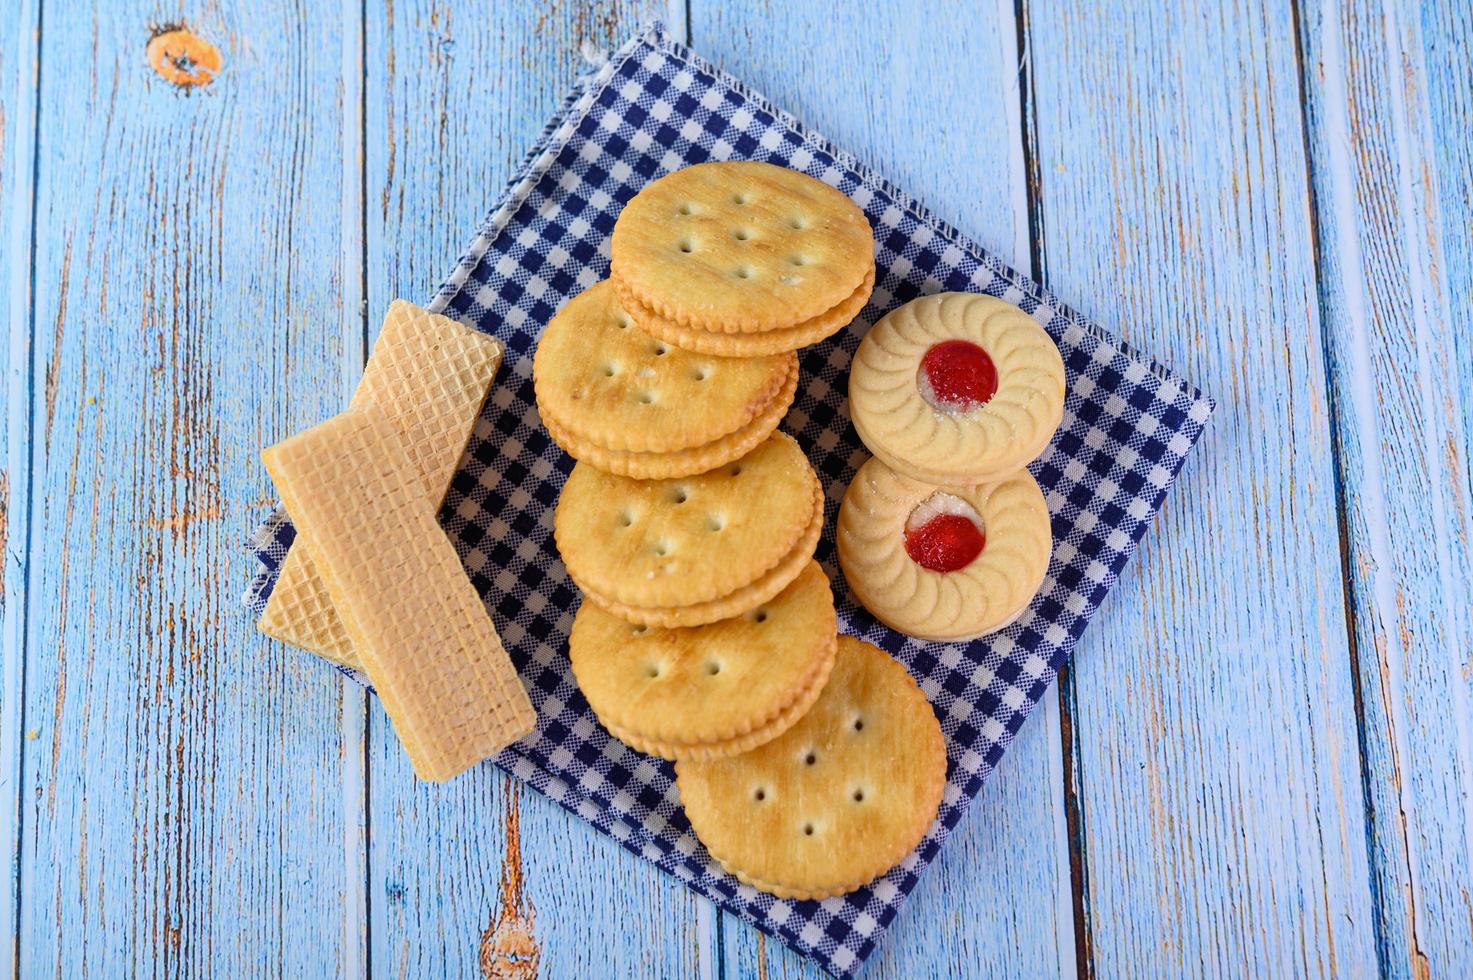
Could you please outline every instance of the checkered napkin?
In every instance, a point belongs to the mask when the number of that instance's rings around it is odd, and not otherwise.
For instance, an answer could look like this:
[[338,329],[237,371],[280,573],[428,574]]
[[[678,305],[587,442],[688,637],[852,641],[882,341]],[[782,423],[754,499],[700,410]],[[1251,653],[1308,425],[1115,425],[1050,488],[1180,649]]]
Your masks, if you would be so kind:
[[[1213,409],[1213,403],[1189,384],[1111,337],[936,217],[888,182],[655,27],[592,66],[554,118],[430,306],[506,341],[507,361],[444,502],[440,520],[488,604],[539,713],[537,732],[498,757],[498,764],[689,886],[842,977],[857,972],[1052,680],[1124,566]],[[826,528],[817,555],[837,587],[840,632],[856,634],[892,653],[911,670],[939,716],[948,745],[949,772],[939,816],[916,851],[870,887],[822,902],[779,900],[742,885],[710,860],[683,815],[669,763],[637,753],[606,734],[571,677],[565,642],[579,598],[551,541],[553,508],[573,461],[554,445],[537,421],[531,376],[533,350],[542,327],[566,300],[608,274],[608,239],[621,206],[650,180],[690,163],[728,159],[763,159],[807,173],[844,191],[866,212],[877,238],[877,280],[871,301],[851,329],[802,353],[802,381],[786,427],[807,450],[827,491]],[[1041,591],[1016,624],[979,642],[943,644],[918,642],[880,625],[848,596],[836,565],[833,523],[843,491],[866,455],[845,413],[846,372],[863,331],[883,314],[916,296],[947,289],[997,295],[1029,312],[1059,344],[1066,368],[1068,392],[1062,427],[1033,469],[1048,502],[1056,546]],[[259,616],[295,532],[279,511],[258,530],[252,544],[262,567],[245,600]]]

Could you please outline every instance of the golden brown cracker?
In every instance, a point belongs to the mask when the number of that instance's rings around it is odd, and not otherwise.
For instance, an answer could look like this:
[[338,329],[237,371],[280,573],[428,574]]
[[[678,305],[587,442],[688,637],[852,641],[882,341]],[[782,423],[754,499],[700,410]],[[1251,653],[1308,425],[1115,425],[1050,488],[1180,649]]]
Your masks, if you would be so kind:
[[555,541],[570,576],[583,590],[618,602],[641,606],[685,606],[717,600],[757,580],[788,556],[810,523],[818,476],[793,438],[779,432],[742,458],[709,473],[671,480],[639,480],[612,475],[582,463],[575,466],[562,491],[554,519]]
[[744,613],[771,599],[796,578],[813,554],[822,531],[824,498],[821,490],[814,489],[811,520],[797,543],[779,563],[755,580],[730,593],[712,600],[679,606],[661,607],[636,606],[584,589],[587,596],[608,611],[631,623],[671,628],[702,625]]
[[769,739],[781,731],[771,727],[815,681],[825,660],[831,660],[836,624],[832,592],[819,565],[810,559],[802,574],[773,599],[744,614],[699,627],[670,629],[630,624],[586,601],[576,614],[569,638],[569,654],[576,681],[603,724],[626,740],[671,747],[671,758],[681,757],[680,747],[715,749],[720,742],[732,752],[743,750],[734,741],[762,729]]
[[864,213],[840,191],[796,171],[760,162],[714,162],[685,167],[650,183],[621,210],[611,238],[611,272],[643,307],[668,320],[716,332],[732,333],[769,330],[799,323],[829,311],[851,295],[874,266],[874,239]]
[[882,650],[851,637],[840,636],[836,663],[825,688],[806,715],[780,736],[744,754],[713,761],[676,763],[677,785],[693,830],[713,857],[732,874],[755,888],[789,899],[822,899],[854,890],[894,867],[919,844],[937,814],[945,784],[947,761],[942,731],[932,708],[906,669]]
[[643,333],[621,306],[613,285],[606,279],[574,297],[551,319],[537,343],[533,373],[538,410],[580,441],[616,452],[665,453],[695,448],[745,428],[768,407],[791,373],[794,357],[778,354],[757,358],[731,358],[689,352]]
[[683,349],[715,355],[738,357],[753,357],[794,350],[821,342],[847,327],[863,308],[872,293],[874,274],[872,269],[851,296],[826,312],[794,326],[753,333],[719,333],[677,323],[663,318],[632,300],[626,302],[626,306],[642,329],[649,334]]
[[608,449],[585,440],[566,430],[554,416],[541,409],[541,420],[549,435],[568,454],[608,473],[640,479],[666,479],[704,473],[729,463],[747,454],[768,438],[788,412],[795,394],[799,375],[795,358],[783,385],[768,405],[744,427],[703,445],[667,453],[621,451]]

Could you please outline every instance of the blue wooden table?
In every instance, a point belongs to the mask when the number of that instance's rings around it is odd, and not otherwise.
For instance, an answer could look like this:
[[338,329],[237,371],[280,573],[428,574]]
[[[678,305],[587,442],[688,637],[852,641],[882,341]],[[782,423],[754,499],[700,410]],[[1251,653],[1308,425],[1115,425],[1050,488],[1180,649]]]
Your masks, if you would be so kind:
[[[242,541],[274,501],[257,449],[338,409],[356,381],[376,319],[392,297],[427,298],[575,75],[580,44],[610,47],[650,16],[872,164],[1080,309],[1216,395],[1220,406],[1206,437],[1046,709],[1032,719],[872,963],[869,976],[1473,975],[1473,121],[1473,14],[1465,2],[995,0],[964,9],[950,3],[501,2],[0,0],[0,305],[8,324],[0,759],[0,833],[13,870],[0,899],[1,961],[23,976],[470,976],[523,928],[546,976],[808,976],[814,970],[487,765],[442,788],[416,782],[377,704],[325,666],[257,635],[237,602],[252,569]],[[220,51],[219,74],[188,91],[151,69],[144,48],[171,20]]]

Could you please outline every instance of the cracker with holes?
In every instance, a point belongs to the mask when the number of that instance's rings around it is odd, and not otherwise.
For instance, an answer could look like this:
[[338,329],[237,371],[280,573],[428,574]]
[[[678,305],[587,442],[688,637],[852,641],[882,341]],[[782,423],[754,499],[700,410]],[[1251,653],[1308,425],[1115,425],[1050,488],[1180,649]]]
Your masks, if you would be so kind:
[[611,239],[611,275],[625,308],[647,333],[692,350],[718,355],[759,356],[812,344],[845,327],[863,306],[874,284],[874,238],[863,212],[840,191],[798,172],[760,162],[715,162],[686,167],[654,181],[633,198],[619,214]]
[[862,466],[845,493],[836,527],[839,560],[849,585],[860,602],[880,620],[902,632],[927,640],[950,641],[973,638],[1000,630],[1017,618],[1030,603],[1044,579],[1052,548],[1050,521],[1042,491],[1027,470],[1020,470],[1001,480],[972,487],[940,489],[897,473],[876,457]]
[[800,574],[812,555],[822,523],[822,494],[816,474],[794,439],[779,431],[750,453],[718,469],[690,477],[661,480],[640,480],[611,474],[581,462],[575,466],[564,487],[554,517],[554,537],[569,576],[588,597],[613,614],[632,623],[670,627],[700,625],[744,613],[772,599]]
[[946,293],[919,298],[885,315],[863,338],[851,367],[849,385],[850,412],[857,432],[871,452],[899,472],[938,486],[970,486],[999,479],[1025,466],[1041,454],[1061,422],[1065,392],[1063,363],[1056,345],[1044,330],[1021,309],[994,297],[965,293]]
[[789,899],[823,899],[855,890],[897,865],[920,843],[936,816],[945,784],[947,763],[942,733],[934,712],[906,669],[883,651],[852,637],[840,636],[835,665],[827,684],[810,711],[781,736],[745,754],[713,761],[681,761],[676,764],[677,784],[691,827],[718,864],[750,886]]
[[670,629],[630,624],[586,601],[575,616],[569,640],[570,661],[579,686],[602,723],[619,739],[641,751],[671,759],[717,759],[747,751],[782,734],[807,712],[822,690],[833,665],[836,646],[836,617],[829,582],[816,562],[810,559],[798,577],[773,599],[744,614],[702,626]]
[[797,382],[797,357],[790,353],[740,359],[687,352],[642,332],[621,307],[613,286],[605,280],[571,299],[546,327],[534,357],[534,382],[539,413],[552,436],[567,452],[610,472],[642,478],[681,476],[715,468],[746,454],[770,435],[790,406]]

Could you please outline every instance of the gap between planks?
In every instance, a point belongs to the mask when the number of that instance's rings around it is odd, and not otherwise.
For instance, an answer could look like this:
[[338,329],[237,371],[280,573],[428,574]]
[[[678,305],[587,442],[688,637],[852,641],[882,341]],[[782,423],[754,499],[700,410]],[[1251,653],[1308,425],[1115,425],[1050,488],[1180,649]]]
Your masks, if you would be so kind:
[[[6,938],[10,975],[19,974],[20,950],[21,854],[26,640],[29,605],[29,561],[32,518],[34,409],[31,330],[35,317],[35,212],[39,150],[41,0],[21,0],[18,28],[13,35],[14,79],[0,78],[0,86],[14,82],[9,92],[0,91],[0,126],[6,125],[4,106],[11,99],[10,161],[0,158],[0,212],[9,222],[8,259],[3,270],[8,282],[8,354],[6,392],[8,414],[6,468],[8,499],[4,500],[6,529],[2,592],[4,657],[0,696],[0,837],[9,851],[10,877],[0,897],[0,926]],[[6,150],[6,133],[0,129],[0,154]],[[11,184],[3,186],[7,171]]]

